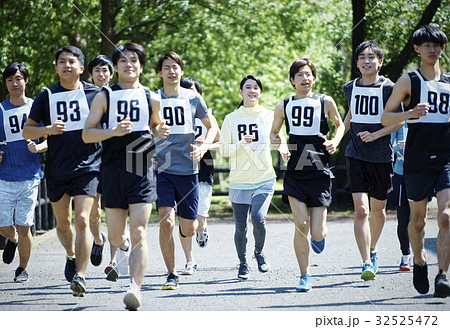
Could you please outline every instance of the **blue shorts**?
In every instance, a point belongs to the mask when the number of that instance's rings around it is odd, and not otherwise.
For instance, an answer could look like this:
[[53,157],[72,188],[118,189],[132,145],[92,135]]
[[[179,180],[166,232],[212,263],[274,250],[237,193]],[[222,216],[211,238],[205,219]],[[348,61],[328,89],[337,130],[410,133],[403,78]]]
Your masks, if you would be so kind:
[[62,198],[64,194],[68,194],[70,196],[84,195],[88,195],[93,197],[97,197],[97,190],[99,178],[99,172],[88,172],[88,173],[69,179],[65,180],[61,180],[51,179],[47,178],[47,188],[48,196],[51,202],[57,202]]
[[[34,222],[35,207],[37,202],[38,192],[40,181],[41,180],[37,179],[36,180],[18,181],[12,181],[14,182],[0,180],[0,227],[5,227],[14,225],[25,226],[32,226]],[[14,221],[14,216],[15,218],[15,224]]]
[[162,172],[160,173],[156,173],[157,183],[157,191],[158,199],[156,203],[156,208],[165,206],[174,208],[180,217],[193,220],[197,219],[198,211],[198,174],[184,176],[180,175],[175,175]]

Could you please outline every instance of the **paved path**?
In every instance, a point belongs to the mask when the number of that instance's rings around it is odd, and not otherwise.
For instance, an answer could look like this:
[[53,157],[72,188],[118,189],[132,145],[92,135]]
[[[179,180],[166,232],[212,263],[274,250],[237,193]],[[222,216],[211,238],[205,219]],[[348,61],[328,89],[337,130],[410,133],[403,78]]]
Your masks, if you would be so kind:
[[[251,277],[247,282],[238,282],[236,266],[238,262],[233,243],[234,225],[228,222],[212,221],[209,226],[210,244],[204,249],[200,249],[195,243],[194,252],[200,270],[193,276],[180,276],[180,289],[173,291],[162,291],[161,286],[165,280],[165,268],[158,242],[159,227],[155,224],[149,224],[148,239],[150,255],[142,293],[142,311],[316,311],[450,311],[450,298],[444,299],[433,298],[434,278],[437,272],[437,263],[435,247],[435,238],[437,234],[437,222],[430,218],[427,228],[425,243],[428,253],[429,275],[431,286],[430,293],[420,296],[412,286],[412,272],[398,272],[398,264],[401,256],[396,235],[396,220],[387,221],[378,245],[380,268],[375,281],[367,284],[360,279],[360,258],[353,233],[353,222],[349,220],[335,220],[327,222],[329,231],[324,252],[319,255],[311,253],[313,288],[310,293],[296,293],[294,288],[298,284],[299,274],[292,243],[294,227],[288,220],[268,222],[265,252],[272,269],[266,274],[258,273],[255,259],[250,261]],[[23,284],[12,283],[14,271],[18,264],[18,257],[9,265],[0,262],[0,310],[15,311],[57,311],[62,310],[115,311],[124,310],[122,299],[129,282],[129,278],[120,278],[116,283],[105,280],[103,271],[109,260],[109,250],[107,245],[103,262],[100,267],[87,266],[87,292],[84,298],[74,298],[63,274],[65,261],[64,252],[57,238],[55,229],[35,239],[34,246],[29,266],[30,282]],[[176,240],[176,257],[177,269],[181,271],[185,262],[178,236]],[[252,253],[253,238],[249,233],[248,254]]]

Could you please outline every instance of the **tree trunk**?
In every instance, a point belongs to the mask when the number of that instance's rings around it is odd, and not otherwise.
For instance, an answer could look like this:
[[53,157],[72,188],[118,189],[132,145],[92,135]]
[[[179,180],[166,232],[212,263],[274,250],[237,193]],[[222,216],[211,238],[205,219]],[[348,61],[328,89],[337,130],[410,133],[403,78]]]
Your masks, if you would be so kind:
[[111,58],[116,46],[117,41],[116,30],[116,18],[117,14],[120,9],[120,2],[116,0],[102,0],[101,3],[102,8],[101,17],[101,36],[100,53],[105,55]]
[[365,37],[365,0],[352,0],[353,20],[352,43],[352,51],[353,51],[352,55],[351,72],[351,79],[354,79],[359,76],[359,72],[356,66],[356,58],[354,53],[359,44],[363,42]]

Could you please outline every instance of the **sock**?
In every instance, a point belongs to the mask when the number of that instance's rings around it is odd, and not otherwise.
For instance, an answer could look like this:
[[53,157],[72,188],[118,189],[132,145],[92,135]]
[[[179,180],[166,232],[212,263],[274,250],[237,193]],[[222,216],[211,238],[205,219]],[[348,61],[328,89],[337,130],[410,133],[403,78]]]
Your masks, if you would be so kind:
[[375,253],[376,252],[376,248],[370,248],[370,253]]
[[66,258],[70,260],[72,260],[76,258],[75,255],[69,256],[71,255],[66,254]]

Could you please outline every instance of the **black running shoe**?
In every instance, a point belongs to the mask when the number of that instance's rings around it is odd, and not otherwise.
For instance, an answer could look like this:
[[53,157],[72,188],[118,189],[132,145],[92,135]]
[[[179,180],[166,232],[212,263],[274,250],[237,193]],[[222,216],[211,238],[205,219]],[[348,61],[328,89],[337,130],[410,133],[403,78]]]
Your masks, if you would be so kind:
[[242,281],[245,280],[247,280],[249,277],[249,267],[247,263],[242,263],[237,266],[239,266],[238,273],[238,279]]
[[65,274],[66,280],[71,283],[76,273],[76,261],[75,257],[70,258],[67,256],[66,257]]
[[102,260],[102,254],[106,239],[103,233],[101,233],[102,241],[103,241],[101,245],[97,245],[94,240],[93,242],[93,246],[92,246],[90,258],[92,265],[97,266],[98,266],[101,264]]
[[8,239],[8,240],[4,249],[3,254],[3,262],[7,264],[10,264],[13,260],[14,259],[17,246],[17,242],[13,242]]
[[73,278],[72,282],[71,283],[71,287],[70,287],[73,292],[73,296],[78,297],[84,297],[84,292],[85,294],[86,288],[85,279],[80,275],[76,273]]
[[425,263],[425,264],[421,266],[421,265],[414,264],[413,269],[413,283],[415,288],[420,294],[424,294],[428,293],[429,289],[428,273],[427,268],[427,263]]
[[449,296],[450,296],[450,286],[445,274],[443,274],[441,270],[435,279],[435,290],[434,297],[445,298]]
[[111,261],[104,271],[106,275],[107,275],[106,280],[116,282],[119,276],[117,269],[117,265],[116,263]]

